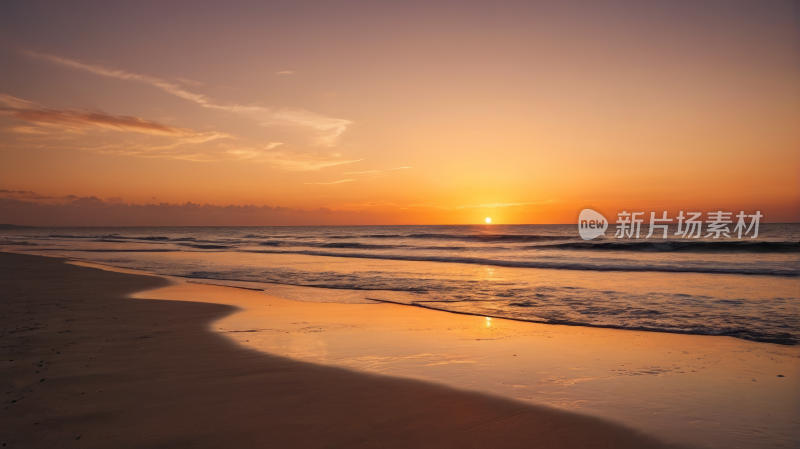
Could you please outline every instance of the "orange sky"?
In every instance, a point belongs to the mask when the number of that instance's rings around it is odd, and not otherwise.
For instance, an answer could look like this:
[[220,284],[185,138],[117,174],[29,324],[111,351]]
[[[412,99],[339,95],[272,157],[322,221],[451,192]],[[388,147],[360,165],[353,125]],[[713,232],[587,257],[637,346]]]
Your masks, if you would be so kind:
[[[0,7],[0,134],[0,222],[47,225],[136,224],[476,224],[491,215],[495,223],[570,223],[587,205],[612,216],[622,210],[760,210],[770,222],[800,221],[798,47],[792,2],[712,1],[586,1],[556,2],[381,2],[227,3],[112,4],[6,3]],[[231,209],[192,215],[171,206],[120,209],[122,204],[187,204],[287,207],[280,211],[235,212]]]

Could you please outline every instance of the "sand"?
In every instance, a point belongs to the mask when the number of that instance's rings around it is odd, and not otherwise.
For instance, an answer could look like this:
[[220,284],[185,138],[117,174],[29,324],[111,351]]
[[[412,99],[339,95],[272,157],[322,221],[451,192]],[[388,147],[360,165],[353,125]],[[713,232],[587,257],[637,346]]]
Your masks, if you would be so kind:
[[455,448],[476,447],[577,448],[654,448],[667,447],[654,438],[602,419],[414,380],[377,375],[295,360],[248,348],[210,329],[211,324],[239,310],[235,306],[185,301],[168,301],[127,297],[134,293],[168,285],[168,281],[159,277],[118,273],[65,264],[62,259],[0,253],[0,323],[2,335],[0,378],[3,394],[0,440],[6,447],[44,448],[63,447],[205,447],[336,448],[340,447]]
[[[205,281],[168,277],[172,285],[134,295],[144,298],[229,304],[240,310],[212,323],[211,330],[247,348],[318,364],[340,366],[371,373],[408,377],[539,405],[548,405],[616,421],[666,441],[713,449],[751,449],[795,447],[800,434],[800,416],[797,409],[800,347],[754,342],[726,336],[693,335],[533,323],[460,314],[387,303],[342,304],[334,294],[348,292],[287,286],[287,293],[307,300],[319,295],[313,302],[282,299],[257,290],[209,285]],[[264,288],[264,283],[238,283],[253,288]],[[70,262],[110,270],[121,270],[113,267]],[[325,298],[335,303],[320,303]]]

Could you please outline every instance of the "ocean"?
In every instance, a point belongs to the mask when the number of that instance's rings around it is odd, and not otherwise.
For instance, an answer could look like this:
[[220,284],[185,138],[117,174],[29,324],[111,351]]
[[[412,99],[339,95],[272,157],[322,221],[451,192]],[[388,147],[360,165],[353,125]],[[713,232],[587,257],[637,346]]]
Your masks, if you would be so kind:
[[384,301],[447,311],[536,322],[666,332],[729,336],[761,342],[796,345],[800,336],[798,297],[800,293],[800,224],[760,224],[758,238],[676,238],[674,226],[668,230],[669,238],[644,238],[648,230],[645,224],[640,238],[614,238],[613,226],[606,235],[590,241],[580,239],[576,225],[381,226],[291,227],[153,227],[21,228],[0,230],[0,250],[55,255],[107,265],[187,278],[193,281],[259,289],[276,296],[301,301],[365,303]]

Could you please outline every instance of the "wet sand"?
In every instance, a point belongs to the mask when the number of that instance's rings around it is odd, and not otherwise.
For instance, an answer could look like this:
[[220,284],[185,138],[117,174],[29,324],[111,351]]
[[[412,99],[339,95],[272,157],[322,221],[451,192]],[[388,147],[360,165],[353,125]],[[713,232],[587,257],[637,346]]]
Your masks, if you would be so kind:
[[619,448],[666,448],[659,440],[618,424],[585,415],[411,379],[384,376],[296,360],[248,348],[221,333],[210,331],[211,324],[242,309],[231,305],[187,301],[148,299],[148,293],[131,294],[169,285],[169,281],[161,277],[127,274],[65,264],[62,259],[0,253],[0,321],[2,338],[0,376],[3,393],[0,438],[5,447],[45,448],[68,447],[277,447],[281,448],[368,447],[462,448],[466,447]]
[[[260,291],[203,284],[174,277],[172,286],[142,293],[141,297],[231,304],[241,310],[213,323],[212,330],[248,348],[319,364],[340,366],[373,373],[409,377],[540,405],[548,405],[592,415],[627,425],[667,441],[707,448],[766,448],[795,447],[800,431],[798,369],[800,365],[800,347],[748,341],[731,337],[676,334],[544,324],[465,315],[387,303],[357,304],[302,302],[269,296]],[[327,295],[330,289],[285,286],[284,294],[301,298]],[[251,283],[251,288],[263,288],[265,284]]]

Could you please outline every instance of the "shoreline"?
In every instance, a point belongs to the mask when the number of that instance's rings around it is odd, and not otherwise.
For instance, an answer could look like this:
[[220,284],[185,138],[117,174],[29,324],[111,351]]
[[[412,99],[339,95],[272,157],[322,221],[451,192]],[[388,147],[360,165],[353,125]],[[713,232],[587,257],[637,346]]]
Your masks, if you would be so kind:
[[234,305],[242,310],[214,324],[214,330],[248,348],[319,364],[416,379],[536,404],[543,404],[614,420],[668,441],[711,448],[791,447],[791,435],[797,433],[798,416],[790,398],[798,397],[796,384],[800,348],[748,341],[732,337],[660,333],[536,323],[483,317],[386,303],[358,304],[306,302],[283,299],[257,291],[181,281],[176,285],[151,292],[150,296],[166,300],[191,300]]
[[[654,438],[615,423],[575,413],[409,379],[382,376],[315,364],[247,349],[208,330],[210,325],[238,311],[231,305],[140,299],[168,285],[158,277],[118,273],[65,264],[63,259],[0,253],[3,287],[7,294],[2,313],[5,361],[0,364],[4,389],[2,441],[9,447],[225,447],[264,445],[281,447],[529,447],[534,443],[549,447],[668,447]],[[136,299],[124,297],[136,293]]]
[[[481,314],[478,313],[454,310],[440,309],[424,305],[421,301],[413,303],[405,303],[382,299],[368,298],[367,299],[378,302],[405,306],[418,307],[423,309],[455,314],[482,317],[490,316],[497,319],[527,323],[547,325],[584,327],[598,329],[610,329],[623,331],[660,333],[669,334],[688,335],[700,337],[728,337],[761,344],[772,344],[791,347],[798,346],[797,342],[785,343],[778,341],[768,341],[747,339],[732,335],[718,334],[704,334],[678,330],[656,329],[637,327],[626,327],[610,325],[601,325],[589,323],[580,323],[564,321],[536,321],[519,318]],[[225,287],[249,289],[250,290],[260,290],[255,288],[242,287],[230,285],[210,284],[206,285],[219,285]]]
[[[287,284],[283,283],[262,281],[247,281],[239,279],[196,278],[177,275],[163,275],[155,272],[122,267],[106,263],[62,255],[52,255],[45,253],[38,253],[20,252],[6,249],[0,251],[15,254],[31,254],[45,257],[64,258],[84,266],[142,275],[149,275],[175,279],[200,285],[212,285],[261,291],[268,295],[278,296],[258,287],[242,286],[246,284],[264,285],[300,289],[316,289],[326,292],[356,292],[369,302],[386,303],[415,307],[448,313],[483,317],[488,316],[493,318],[527,323],[560,326],[573,326],[598,329],[611,329],[634,332],[646,332],[707,337],[729,337],[744,341],[790,347],[800,347],[797,341],[792,338],[745,338],[734,332],[713,334],[673,329],[638,327],[628,327],[609,324],[600,324],[566,321],[539,321],[494,313],[490,310],[483,310],[484,313],[426,306],[422,300],[409,303],[382,298],[367,297],[372,292],[386,292],[386,290],[379,290],[325,286]],[[702,275],[728,275],[725,273],[696,273]],[[448,303],[444,301],[431,301],[438,303]],[[751,276],[765,276],[757,273]]]

